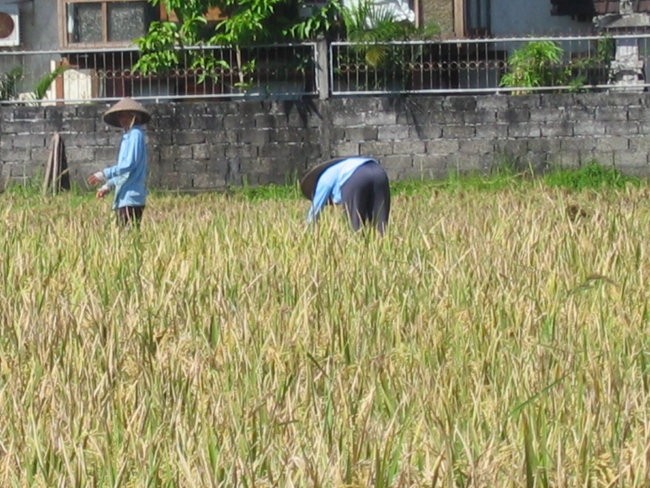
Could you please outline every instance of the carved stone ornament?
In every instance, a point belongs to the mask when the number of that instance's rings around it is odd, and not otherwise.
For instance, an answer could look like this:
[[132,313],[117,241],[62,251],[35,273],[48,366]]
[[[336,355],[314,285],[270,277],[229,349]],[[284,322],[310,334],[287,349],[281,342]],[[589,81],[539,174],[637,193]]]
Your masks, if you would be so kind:
[[626,14],[632,14],[634,13],[633,9],[632,2],[631,0],[620,0],[619,7],[619,13],[623,15]]

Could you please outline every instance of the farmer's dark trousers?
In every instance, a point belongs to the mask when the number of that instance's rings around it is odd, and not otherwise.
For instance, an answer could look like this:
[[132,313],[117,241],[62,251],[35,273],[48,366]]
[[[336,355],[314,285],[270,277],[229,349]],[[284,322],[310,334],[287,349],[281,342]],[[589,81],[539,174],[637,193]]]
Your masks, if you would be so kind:
[[127,206],[116,209],[117,220],[120,227],[135,227],[139,228],[143,213],[144,209],[144,206]]
[[356,169],[350,178],[341,188],[342,204],[344,205],[352,226],[354,230],[358,230],[364,225],[371,223],[379,232],[383,234],[388,223],[390,208],[390,193],[388,176],[383,168],[375,162],[369,162]]

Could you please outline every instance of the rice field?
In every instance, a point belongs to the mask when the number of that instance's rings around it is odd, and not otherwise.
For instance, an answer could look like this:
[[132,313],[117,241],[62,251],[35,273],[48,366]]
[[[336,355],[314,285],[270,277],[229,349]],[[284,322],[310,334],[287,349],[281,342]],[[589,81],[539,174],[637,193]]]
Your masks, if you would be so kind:
[[308,202],[296,199],[250,199],[219,194],[191,196],[152,195],[139,232],[121,232],[114,226],[109,202],[65,194],[52,198],[0,194],[0,281],[0,486],[63,487],[645,487],[650,486],[650,342],[649,338],[650,190],[645,186],[574,193],[533,183],[496,190],[425,191],[395,196],[387,236],[351,232],[340,212],[329,208],[316,228],[304,225]]

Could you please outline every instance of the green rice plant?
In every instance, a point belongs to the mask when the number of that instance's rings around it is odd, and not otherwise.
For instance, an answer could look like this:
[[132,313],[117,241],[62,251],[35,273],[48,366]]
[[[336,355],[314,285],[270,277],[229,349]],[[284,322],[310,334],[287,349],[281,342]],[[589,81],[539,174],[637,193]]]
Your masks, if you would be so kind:
[[577,169],[555,169],[544,175],[544,180],[550,187],[560,187],[578,191],[586,189],[591,189],[604,187],[611,188],[622,188],[629,184],[638,185],[640,182],[639,178],[628,176],[624,174],[615,167],[605,167],[594,160]]
[[242,197],[251,201],[256,201],[272,199],[278,199],[287,200],[303,198],[297,185],[293,184],[282,185],[274,184],[267,185],[261,185],[255,186],[245,185],[241,187],[235,187],[230,189],[229,192],[234,195]]

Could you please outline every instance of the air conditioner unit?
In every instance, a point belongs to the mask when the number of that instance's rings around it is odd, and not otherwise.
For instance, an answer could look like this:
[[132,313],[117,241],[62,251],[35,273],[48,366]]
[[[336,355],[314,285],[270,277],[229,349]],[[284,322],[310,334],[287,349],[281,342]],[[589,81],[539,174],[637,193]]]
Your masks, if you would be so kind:
[[0,5],[0,47],[9,46],[17,46],[20,44],[19,23],[19,11],[17,5]]

